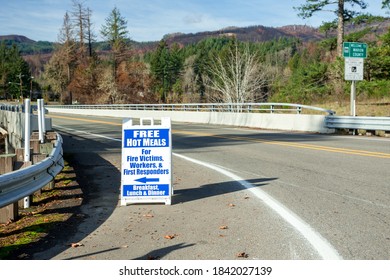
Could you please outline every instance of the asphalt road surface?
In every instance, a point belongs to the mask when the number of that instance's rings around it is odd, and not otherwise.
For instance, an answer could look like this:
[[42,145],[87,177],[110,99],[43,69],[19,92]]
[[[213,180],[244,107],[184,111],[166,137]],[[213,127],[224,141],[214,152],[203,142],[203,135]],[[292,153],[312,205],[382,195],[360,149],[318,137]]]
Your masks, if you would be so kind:
[[[172,198],[172,205],[152,204],[140,204],[120,206],[121,119],[51,114],[54,126],[64,137],[64,151],[71,154],[78,163],[86,183],[93,189],[82,209],[86,216],[77,233],[48,251],[35,254],[34,259],[170,259],[183,260],[238,259],[243,256],[249,259],[289,260],[302,259],[380,259],[389,260],[390,253],[390,139],[375,137],[343,136],[270,131],[241,128],[177,123],[172,124],[173,134],[173,185],[175,192]],[[78,242],[84,246],[69,248],[69,242]]]

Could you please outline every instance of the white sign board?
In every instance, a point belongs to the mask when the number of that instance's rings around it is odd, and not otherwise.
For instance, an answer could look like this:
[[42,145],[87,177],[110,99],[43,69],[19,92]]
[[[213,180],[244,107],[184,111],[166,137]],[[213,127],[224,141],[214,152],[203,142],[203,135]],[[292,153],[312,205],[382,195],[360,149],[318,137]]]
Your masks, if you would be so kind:
[[[122,126],[122,156],[121,179],[121,206],[133,203],[160,203],[171,204],[171,196],[173,192],[171,181],[172,176],[171,159],[172,148],[171,147],[171,123],[170,118],[161,118],[161,125],[154,125],[153,119],[141,119],[140,125],[133,125],[132,119],[124,119]],[[144,125],[145,120],[150,120],[151,125]]]
[[354,81],[363,80],[363,73],[364,71],[363,67],[364,63],[364,59],[362,58],[345,58],[345,80],[350,80]]

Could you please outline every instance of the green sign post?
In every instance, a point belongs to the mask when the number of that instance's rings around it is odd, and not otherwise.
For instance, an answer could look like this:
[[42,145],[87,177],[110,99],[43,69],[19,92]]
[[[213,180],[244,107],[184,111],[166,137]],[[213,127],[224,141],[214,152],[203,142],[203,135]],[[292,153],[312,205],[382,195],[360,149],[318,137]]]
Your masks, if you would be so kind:
[[343,45],[343,56],[346,58],[367,58],[367,45],[366,43],[350,42],[344,42]]
[[343,42],[343,55],[345,59],[345,80],[352,80],[351,89],[351,116],[356,116],[356,80],[363,80],[363,71],[364,59],[367,58],[367,44],[358,42]]

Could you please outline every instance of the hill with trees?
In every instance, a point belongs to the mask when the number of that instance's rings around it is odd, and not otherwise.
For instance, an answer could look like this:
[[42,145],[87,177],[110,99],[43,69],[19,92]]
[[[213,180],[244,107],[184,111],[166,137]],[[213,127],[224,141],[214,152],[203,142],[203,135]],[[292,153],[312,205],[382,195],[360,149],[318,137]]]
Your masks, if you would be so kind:
[[[260,25],[243,28],[231,27],[220,30],[190,34],[168,34],[159,42],[136,43],[130,40],[126,20],[115,7],[108,15],[100,31],[106,42],[95,42],[96,34],[92,33],[89,25],[93,13],[81,2],[75,1],[73,10],[65,13],[58,42],[50,44],[50,52],[33,45],[37,44],[43,46],[44,42],[34,42],[22,36],[8,37],[1,42],[2,54],[0,61],[0,96],[22,93],[27,96],[29,91],[40,91],[48,98],[56,96],[58,101],[64,103],[150,103],[205,102],[251,102],[268,101],[310,104],[329,101],[344,102],[348,100],[350,83],[344,80],[344,63],[337,51],[337,26],[335,21],[325,23],[318,29],[306,26],[291,25],[278,28],[265,27]],[[365,61],[365,80],[358,83],[359,99],[382,99],[390,96],[390,19],[361,14],[345,22],[344,41],[368,42],[368,57]],[[28,66],[12,65],[11,57],[23,57]],[[23,46],[30,46],[30,51],[23,50]]]
[[[297,38],[303,41],[315,41],[322,40],[328,37],[334,37],[336,34],[335,22],[326,23],[319,28],[316,28],[305,25],[291,25],[279,27],[268,27],[260,25],[245,27],[229,27],[219,30],[185,34],[186,33],[178,33],[166,34],[162,39],[170,45],[177,43],[181,46],[197,43],[207,38],[226,37],[234,37],[240,41],[245,42],[264,42],[280,38]],[[0,35],[0,42],[4,42],[8,46],[16,45],[20,51],[22,55],[43,54],[51,53],[55,50],[56,42],[40,41],[35,41],[24,36],[18,35]],[[346,34],[354,33],[360,30],[369,28],[372,35],[384,34],[390,25],[390,20],[382,17],[371,17],[368,15],[362,15],[351,21],[346,24],[345,29]],[[146,52],[156,48],[159,43],[158,41],[144,42],[140,42],[129,40],[128,44],[135,50]],[[98,42],[93,41],[92,44],[97,53],[107,51],[111,48],[108,43],[104,41]]]

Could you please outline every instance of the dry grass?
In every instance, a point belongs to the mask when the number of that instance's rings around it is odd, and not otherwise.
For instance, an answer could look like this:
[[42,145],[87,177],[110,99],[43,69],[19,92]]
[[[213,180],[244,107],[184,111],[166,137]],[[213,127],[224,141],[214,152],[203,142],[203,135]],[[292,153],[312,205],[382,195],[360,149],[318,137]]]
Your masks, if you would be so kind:
[[[357,98],[356,111],[356,116],[386,116],[390,117],[390,96],[379,100],[369,100],[359,101]],[[345,101],[342,105],[337,102],[328,102],[320,104],[316,104],[312,106],[314,106],[332,110],[336,112],[336,115],[342,115],[346,116],[350,115],[350,101]]]

